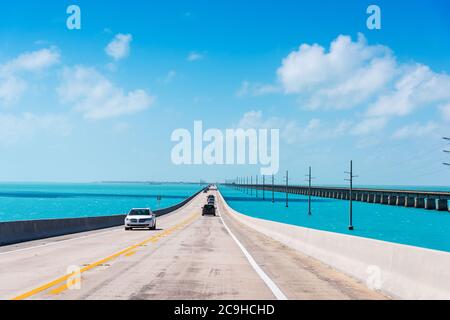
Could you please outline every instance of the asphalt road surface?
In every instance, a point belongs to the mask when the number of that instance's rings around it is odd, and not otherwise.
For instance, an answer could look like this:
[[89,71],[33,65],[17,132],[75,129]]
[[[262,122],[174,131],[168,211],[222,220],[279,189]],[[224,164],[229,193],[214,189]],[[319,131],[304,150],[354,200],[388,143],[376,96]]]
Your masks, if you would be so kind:
[[153,299],[323,299],[388,299],[385,295],[370,290],[363,284],[312,259],[236,221],[216,196],[220,217],[201,216],[201,207],[206,201],[206,194],[202,193],[182,208],[158,219],[158,229],[154,231],[141,230],[125,231],[123,227],[114,228],[23,243],[17,245],[0,247],[0,299]]

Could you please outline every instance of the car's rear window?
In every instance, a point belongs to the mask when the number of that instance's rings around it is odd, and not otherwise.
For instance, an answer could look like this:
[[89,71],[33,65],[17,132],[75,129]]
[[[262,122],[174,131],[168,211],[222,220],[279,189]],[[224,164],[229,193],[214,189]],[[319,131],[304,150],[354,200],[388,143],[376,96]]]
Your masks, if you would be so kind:
[[147,209],[134,209],[136,210],[131,210],[129,214],[130,215],[151,215],[151,211]]

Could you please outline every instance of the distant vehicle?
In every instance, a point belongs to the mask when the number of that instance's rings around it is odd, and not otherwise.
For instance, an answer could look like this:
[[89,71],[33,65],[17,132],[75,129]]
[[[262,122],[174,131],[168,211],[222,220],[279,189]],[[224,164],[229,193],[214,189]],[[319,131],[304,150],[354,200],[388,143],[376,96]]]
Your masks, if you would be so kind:
[[215,200],[215,196],[213,195],[208,195],[208,198],[206,199],[211,200],[209,199]]
[[208,215],[212,215],[215,216],[216,214],[216,209],[214,205],[208,204],[204,206],[203,205],[202,212],[202,216]]
[[125,230],[130,230],[134,228],[147,228],[151,230],[156,230],[156,216],[151,209],[147,208],[136,208],[131,210],[128,214],[125,219]]

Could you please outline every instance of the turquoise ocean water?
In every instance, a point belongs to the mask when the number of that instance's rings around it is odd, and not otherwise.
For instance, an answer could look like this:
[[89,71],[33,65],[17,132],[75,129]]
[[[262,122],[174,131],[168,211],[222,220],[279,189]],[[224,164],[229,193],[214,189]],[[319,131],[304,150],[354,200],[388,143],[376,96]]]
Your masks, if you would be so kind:
[[[358,236],[409,245],[450,252],[450,213],[431,210],[419,209],[358,202],[353,202],[353,223],[355,227],[354,231],[348,231],[349,201],[316,197],[312,197],[312,215],[308,216],[308,198],[300,195],[289,195],[289,208],[285,207],[285,193],[275,193],[275,203],[271,203],[272,193],[266,191],[266,200],[262,200],[262,191],[258,191],[257,199],[254,190],[252,195],[222,185],[220,189],[226,200],[233,209],[250,216],[315,229]],[[416,187],[413,189],[444,190],[450,189],[430,187],[431,188]]]
[[[160,184],[126,183],[122,184],[116,183],[65,184],[19,183],[1,183],[0,188],[0,222],[11,221],[79,217],[111,215],[127,213],[133,207],[149,207],[155,210],[168,207],[176,204],[191,196],[203,187],[198,184]],[[162,200],[157,200],[160,195]]]

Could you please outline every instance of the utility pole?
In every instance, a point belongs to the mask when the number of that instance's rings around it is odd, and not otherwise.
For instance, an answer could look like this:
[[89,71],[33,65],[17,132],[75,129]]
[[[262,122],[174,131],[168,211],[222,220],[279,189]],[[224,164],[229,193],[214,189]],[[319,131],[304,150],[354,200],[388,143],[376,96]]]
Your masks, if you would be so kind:
[[272,203],[276,202],[274,200],[274,174],[272,174]]
[[256,191],[256,198],[258,198],[258,175],[256,175],[256,189],[255,187]]
[[263,185],[262,189],[263,195],[263,200],[265,200],[265,175],[261,176],[263,177]]
[[316,179],[312,177],[312,169],[310,165],[309,169],[309,173],[306,175],[308,183],[308,215],[312,215],[311,206],[311,193],[312,195],[311,189],[311,185],[312,179]]
[[345,173],[349,174],[349,179],[345,179],[347,182],[348,180],[350,184],[349,193],[349,225],[348,229],[350,230],[354,230],[353,221],[353,210],[352,206],[353,196],[352,197],[353,191],[353,178],[358,177],[358,176],[353,175],[353,165],[351,160],[350,162],[350,171]]
[[286,208],[289,207],[288,200],[288,188],[289,174],[287,170],[286,172],[286,177],[285,175],[286,185]]

